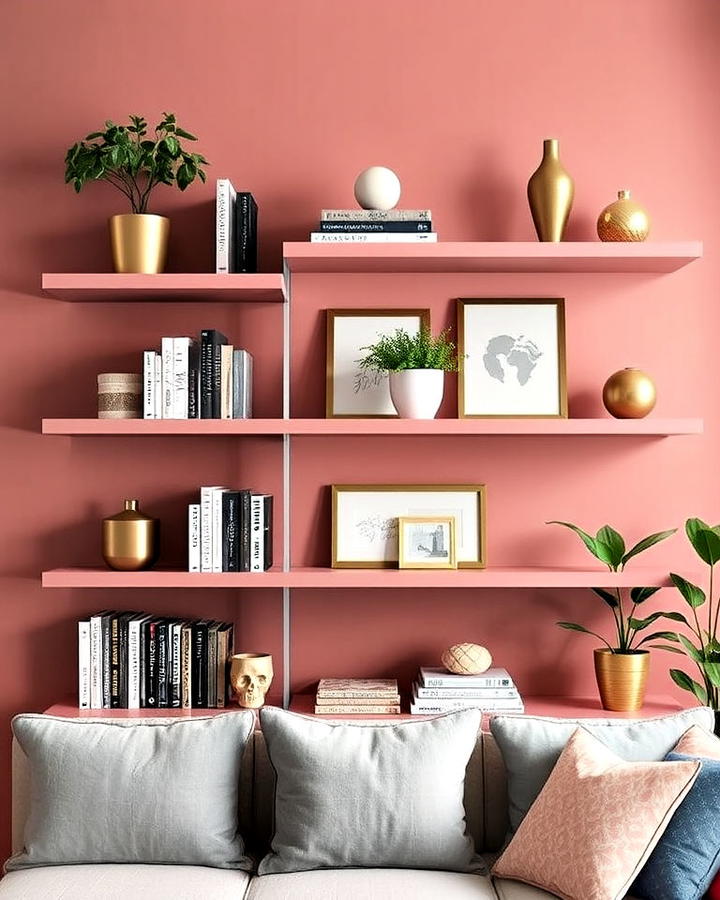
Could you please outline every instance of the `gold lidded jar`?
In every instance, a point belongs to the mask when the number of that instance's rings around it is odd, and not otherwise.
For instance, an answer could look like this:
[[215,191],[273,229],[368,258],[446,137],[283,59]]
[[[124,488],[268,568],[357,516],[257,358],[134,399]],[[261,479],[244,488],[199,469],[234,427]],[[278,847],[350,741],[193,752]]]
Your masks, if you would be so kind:
[[618,199],[609,205],[601,212],[597,222],[597,233],[602,242],[638,242],[643,241],[647,238],[650,228],[650,218],[646,210],[631,198],[630,190],[619,190]]
[[124,500],[124,509],[115,515],[104,519],[102,525],[102,556],[109,567],[116,570],[131,571],[150,568],[157,560],[159,553],[159,521],[140,512],[137,499]]

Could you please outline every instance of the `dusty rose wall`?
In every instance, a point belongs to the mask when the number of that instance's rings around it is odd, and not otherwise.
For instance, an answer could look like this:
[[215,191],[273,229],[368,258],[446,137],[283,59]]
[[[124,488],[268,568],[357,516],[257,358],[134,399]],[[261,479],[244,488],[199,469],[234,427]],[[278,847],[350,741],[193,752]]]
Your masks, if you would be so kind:
[[[720,10],[714,0],[514,0],[367,0],[359,4],[331,0],[204,0],[203,4],[94,0],[37,3],[5,0],[0,51],[4,64],[1,164],[0,318],[3,332],[0,678],[0,857],[8,851],[9,718],[19,710],[41,709],[74,689],[74,621],[92,610],[114,605],[236,618],[246,643],[279,651],[277,592],[153,592],[41,591],[38,574],[45,567],[92,562],[96,554],[98,518],[116,509],[122,496],[137,495],[168,522],[165,561],[178,559],[182,545],[181,511],[199,483],[248,482],[279,492],[279,442],[42,438],[38,430],[42,416],[93,414],[95,373],[133,366],[139,350],[166,334],[219,326],[250,347],[258,359],[258,413],[276,415],[280,408],[280,311],[175,305],[65,305],[41,296],[40,272],[108,268],[104,219],[122,207],[108,187],[94,186],[77,198],[61,181],[64,148],[107,118],[174,110],[213,164],[212,173],[252,189],[261,205],[262,268],[278,271],[281,241],[305,239],[321,206],[348,205],[355,173],[372,162],[391,165],[403,178],[405,206],[432,206],[441,239],[532,239],[523,186],[538,161],[542,137],[557,136],[578,190],[568,237],[591,240],[595,215],[619,187],[631,187],[653,212],[655,239],[703,238],[706,259],[670,276],[304,278],[295,282],[294,414],[321,415],[324,359],[320,311],[327,306],[428,304],[438,324],[449,319],[454,296],[566,296],[571,413],[599,415],[598,390],[607,374],[623,365],[642,365],[655,375],[660,393],[657,414],[705,416],[706,436],[660,440],[333,440],[295,440],[295,563],[327,565],[329,524],[326,486],[330,481],[481,480],[489,484],[489,552],[493,564],[584,564],[585,556],[572,539],[541,524],[554,516],[596,527],[608,520],[632,536],[680,522],[690,513],[717,519],[720,496],[716,475],[719,414],[716,397],[718,246],[717,86]],[[586,592],[463,592],[441,594],[297,592],[294,603],[293,683],[298,689],[323,674],[400,673],[407,682],[414,666],[456,638],[476,637],[488,643],[528,692],[592,691],[589,644],[554,628],[556,618],[573,617],[601,626],[603,612]],[[155,209],[173,216],[172,270],[209,270],[212,264],[212,186],[179,195],[158,191]],[[680,538],[655,554],[680,567],[691,562]],[[651,689],[667,692],[666,660],[656,658]]]

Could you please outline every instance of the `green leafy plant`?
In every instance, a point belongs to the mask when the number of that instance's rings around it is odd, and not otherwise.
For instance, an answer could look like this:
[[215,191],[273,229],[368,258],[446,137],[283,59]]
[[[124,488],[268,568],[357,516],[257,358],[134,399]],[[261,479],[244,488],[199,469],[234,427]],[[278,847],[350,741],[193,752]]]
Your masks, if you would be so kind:
[[[677,635],[668,631],[656,631],[640,638],[640,633],[666,614],[661,612],[655,612],[643,618],[636,617],[637,607],[643,604],[658,591],[660,587],[634,587],[628,591],[618,587],[611,590],[592,588],[593,592],[605,602],[612,612],[615,626],[615,646],[600,635],[578,624],[570,622],[557,622],[564,629],[590,634],[598,638],[614,653],[635,653],[654,640],[678,641]],[[572,530],[578,535],[592,555],[605,564],[610,572],[621,572],[631,559],[674,534],[678,529],[667,530],[650,535],[638,542],[628,550],[622,536],[609,525],[602,526],[594,537],[577,526],[566,522],[552,521],[547,523],[561,525]]]
[[397,329],[393,334],[381,336],[375,344],[360,348],[368,353],[358,362],[361,368],[384,372],[396,372],[412,369],[437,369],[445,371],[456,371],[458,366],[455,344],[449,339],[450,329],[446,329],[434,337],[429,328],[423,326],[418,333],[410,335],[403,329]]
[[146,213],[151,192],[160,184],[171,185],[176,184],[182,192],[198,177],[203,183],[207,178],[202,166],[208,164],[203,155],[187,151],[181,141],[197,141],[196,137],[177,125],[175,114],[163,113],[163,119],[154,129],[152,138],[148,138],[148,122],[141,116],[130,116],[130,125],[119,125],[107,120],[104,129],[91,133],[68,149],[65,159],[65,183],[72,182],[76,192],[80,192],[86,183],[93,181],[106,181],[125,195],[128,199],[133,213]]

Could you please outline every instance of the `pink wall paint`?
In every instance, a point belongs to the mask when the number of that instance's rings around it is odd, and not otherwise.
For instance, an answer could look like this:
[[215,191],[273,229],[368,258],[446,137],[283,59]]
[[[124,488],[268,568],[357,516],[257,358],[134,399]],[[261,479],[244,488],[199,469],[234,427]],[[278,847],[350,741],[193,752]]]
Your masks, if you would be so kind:
[[[181,554],[183,506],[200,483],[248,481],[279,493],[279,441],[78,439],[39,436],[41,416],[93,415],[95,373],[133,365],[139,351],[163,335],[217,326],[248,345],[258,359],[258,414],[279,412],[280,310],[176,305],[65,305],[38,295],[40,271],[107,270],[106,216],[123,209],[111,189],[94,185],[77,198],[61,181],[65,147],[107,118],[174,110],[213,164],[211,173],[252,189],[261,205],[262,268],[278,271],[282,240],[304,240],[322,206],[350,205],[354,175],[368,164],[390,164],[403,178],[403,205],[432,207],[442,239],[533,239],[524,191],[546,136],[559,136],[563,160],[576,179],[576,202],[567,236],[592,240],[594,217],[620,187],[630,187],[654,214],[653,238],[703,238],[706,259],[671,276],[512,276],[296,277],[293,350],[295,415],[322,415],[324,354],[321,310],[329,306],[428,304],[436,324],[452,321],[453,297],[563,295],[567,300],[571,410],[578,415],[600,414],[599,389],[606,375],[623,365],[642,365],[655,375],[660,393],[657,414],[705,416],[706,436],[663,440],[345,440],[295,439],[295,563],[326,565],[328,558],[328,482],[479,479],[489,484],[489,554],[492,563],[584,564],[584,553],[569,535],[544,527],[544,519],[562,516],[594,528],[608,520],[634,537],[696,514],[717,519],[720,495],[716,477],[718,413],[715,385],[719,224],[716,102],[720,13],[714,0],[615,0],[580,4],[570,0],[447,0],[340,3],[329,0],[206,0],[199,12],[173,2],[78,0],[42,5],[5,0],[0,52],[4,61],[0,273],[0,315],[4,332],[2,410],[3,497],[0,612],[0,856],[9,849],[9,717],[21,710],[44,708],[75,688],[74,620],[108,604],[235,618],[248,644],[279,652],[278,593],[41,591],[38,574],[45,567],[92,562],[96,552],[98,520],[131,494],[166,520],[168,563]],[[593,691],[589,643],[556,630],[554,620],[573,617],[601,626],[604,612],[586,592],[317,592],[295,593],[293,682],[300,689],[321,674],[400,674],[404,679],[451,640],[471,637],[486,641],[527,692]],[[212,268],[213,190],[211,184],[180,194],[158,191],[155,209],[173,217],[171,271],[200,271]],[[691,559],[679,537],[663,551],[670,565],[688,565]],[[651,690],[668,691],[667,660],[655,659]],[[443,414],[455,413],[451,392]]]

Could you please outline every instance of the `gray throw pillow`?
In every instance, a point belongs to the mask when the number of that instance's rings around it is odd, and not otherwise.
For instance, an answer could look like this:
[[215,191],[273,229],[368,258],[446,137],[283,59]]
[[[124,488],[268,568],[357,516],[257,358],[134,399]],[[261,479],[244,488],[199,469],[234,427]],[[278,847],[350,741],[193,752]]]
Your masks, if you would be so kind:
[[509,814],[511,833],[516,830],[543,787],[567,742],[577,727],[581,726],[627,761],[662,761],[683,735],[694,723],[711,732],[714,725],[714,713],[708,708],[697,708],[658,718],[641,720],[603,719],[558,719],[530,716],[497,716],[490,719],[490,728],[501,752],[507,773]]
[[259,875],[327,868],[356,867],[397,867],[473,871],[484,868],[466,831],[463,797],[465,770],[478,737],[481,718],[478,710],[466,710],[426,721],[385,724],[331,724],[269,707],[261,710],[261,722],[270,760],[277,776],[274,833],[271,852],[260,862]]
[[220,868],[251,869],[238,829],[239,769],[244,746],[255,724],[252,712],[235,712],[209,717],[156,721],[64,719],[46,715],[24,714],[13,719],[13,732],[29,761],[31,788],[30,813],[26,824],[23,851],[8,860],[7,870],[38,866],[99,863],[148,863],[202,865]]

